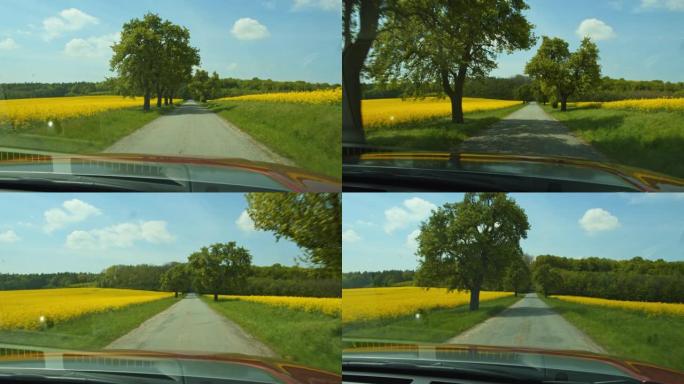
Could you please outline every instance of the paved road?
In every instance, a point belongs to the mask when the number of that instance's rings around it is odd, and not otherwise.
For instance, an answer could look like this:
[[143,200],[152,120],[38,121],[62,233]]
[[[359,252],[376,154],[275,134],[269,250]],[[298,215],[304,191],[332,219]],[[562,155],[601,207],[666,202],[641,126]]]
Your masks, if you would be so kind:
[[535,293],[531,293],[504,311],[469,330],[447,341],[449,343],[528,347],[534,347],[552,349],[581,350],[600,353],[605,353],[601,347],[596,344],[587,336],[568,322],[544,303]]
[[290,165],[292,162],[274,153],[235,126],[193,101],[189,101],[167,115],[161,116],[128,136],[118,141],[104,151],[106,153],[136,153],[162,155],[200,156],[209,157],[232,158],[238,158],[256,161],[263,161]]
[[522,155],[557,156],[581,158],[589,160],[606,161],[604,156],[570,132],[566,127],[549,115],[536,103],[531,103],[509,115],[489,128],[463,142],[459,148],[460,152],[470,152],[475,153],[480,152]]
[[106,349],[123,349],[167,351],[230,353],[238,353],[257,356],[277,356],[268,347],[245,332],[237,325],[223,316],[213,311],[209,306],[196,296],[190,295],[144,322],[137,328],[110,344]]

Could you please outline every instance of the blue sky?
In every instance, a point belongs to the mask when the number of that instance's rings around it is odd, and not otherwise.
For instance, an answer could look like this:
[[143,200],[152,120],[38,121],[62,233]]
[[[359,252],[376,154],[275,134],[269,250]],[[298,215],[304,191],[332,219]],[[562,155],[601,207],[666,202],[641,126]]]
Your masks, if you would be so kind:
[[172,261],[185,261],[189,255],[204,246],[219,242],[234,241],[251,251],[254,265],[294,264],[294,259],[302,253],[296,245],[284,239],[277,242],[272,233],[254,230],[248,217],[243,213],[247,206],[244,196],[238,193],[222,194],[35,194],[3,194],[0,205],[0,273],[45,273],[63,271],[76,271],[97,272],[113,264],[161,264]]
[[582,35],[588,34],[593,37],[599,47],[603,74],[615,78],[638,80],[651,80],[684,81],[684,4],[684,0],[526,0],[531,9],[527,11],[528,19],[536,26],[535,34],[541,38],[533,49],[498,58],[499,68],[493,71],[493,75],[506,77],[523,73],[525,63],[533,56],[540,44],[542,35],[560,37],[569,42],[572,51],[578,47]]
[[[615,259],[626,259],[638,256],[650,259],[684,260],[684,194],[594,194],[586,193],[568,194],[556,193],[540,194],[510,194],[526,212],[531,226],[528,237],[521,242],[524,251],[534,256],[546,254],[578,258],[594,256]],[[417,265],[414,236],[417,232],[421,221],[426,219],[432,209],[447,202],[462,201],[463,193],[435,194],[384,193],[380,194],[346,193],[343,197],[343,271],[370,271],[388,269],[414,269]]]
[[216,71],[223,77],[251,78],[256,77],[278,80],[298,80],[339,83],[341,76],[341,2],[337,0],[139,0],[132,1],[73,0],[2,0],[0,4],[0,82],[40,82],[99,81],[110,75],[108,62],[112,52],[109,47],[124,23],[150,11],[190,29],[192,45],[200,49],[203,69]]

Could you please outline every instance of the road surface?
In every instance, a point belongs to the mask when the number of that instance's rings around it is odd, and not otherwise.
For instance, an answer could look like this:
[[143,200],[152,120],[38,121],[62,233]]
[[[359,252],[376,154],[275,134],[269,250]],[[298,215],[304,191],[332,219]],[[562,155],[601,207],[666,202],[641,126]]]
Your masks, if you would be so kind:
[[125,349],[158,351],[232,353],[238,353],[257,356],[265,356],[276,357],[275,353],[262,343],[244,331],[237,325],[214,311],[197,296],[190,294],[164,311],[148,319],[137,328],[108,345],[105,349]]
[[572,157],[589,160],[602,161],[607,160],[604,156],[589,145],[571,133],[566,127],[549,115],[537,103],[531,103],[514,112],[477,135],[469,138],[462,143],[459,150],[465,153],[499,153],[503,154]]
[[524,347],[534,347],[550,349],[579,350],[601,353],[606,352],[588,337],[545,304],[535,293],[530,293],[513,305],[504,311],[469,330],[447,341],[448,343],[490,345]]
[[238,158],[256,161],[261,161],[291,165],[292,162],[274,153],[235,126],[220,117],[208,109],[192,101],[188,101],[169,114],[160,117],[115,143],[103,152],[108,153],[133,153],[163,155],[216,157],[225,158]]

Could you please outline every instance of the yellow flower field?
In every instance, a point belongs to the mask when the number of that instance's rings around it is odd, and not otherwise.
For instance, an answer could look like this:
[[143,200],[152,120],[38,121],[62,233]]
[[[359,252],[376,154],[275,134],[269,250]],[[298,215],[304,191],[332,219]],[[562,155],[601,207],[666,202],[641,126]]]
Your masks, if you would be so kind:
[[92,288],[65,288],[63,289],[48,289],[32,290],[0,291],[0,329],[38,329],[41,324],[39,319],[43,316],[55,323],[77,317],[86,314],[120,308],[133,304],[147,302],[173,296],[170,293],[122,289]]
[[550,297],[565,301],[582,304],[617,308],[640,311],[650,314],[659,315],[680,315],[684,316],[684,304],[651,302],[627,301],[575,296],[555,295]]
[[224,98],[220,100],[251,101],[259,101],[276,102],[293,103],[316,104],[336,104],[341,103],[342,96],[342,92],[341,88],[311,91],[295,92],[285,92],[258,94]]
[[[395,317],[413,314],[420,310],[439,308],[455,307],[469,303],[470,296],[469,292],[461,292],[455,291],[449,292],[444,288],[432,288],[428,290],[418,287],[389,287],[385,288],[367,288],[343,289],[342,298],[343,307],[342,312],[342,323],[371,320],[387,317]],[[480,302],[513,295],[509,292],[486,291],[480,293]]]
[[652,111],[684,111],[684,98],[655,98],[653,99],[634,99],[605,102],[581,102],[577,103],[577,107],[592,107],[606,109],[622,109],[651,112]]
[[283,296],[251,296],[229,295],[220,295],[221,298],[236,299],[243,301],[253,302],[278,306],[283,306],[291,309],[302,310],[309,312],[321,312],[328,315],[334,316],[340,313],[341,302],[341,298],[325,298],[305,297]]
[[33,120],[41,121],[58,120],[77,117],[90,116],[105,111],[138,106],[142,107],[142,101],[139,99],[125,98],[120,96],[81,96],[77,97],[36,98],[26,99],[0,100],[0,123],[5,123],[9,122],[16,125]]
[[[380,99],[371,99],[362,101],[362,114],[364,127],[385,126],[390,126],[395,124],[416,121],[438,117],[447,117],[451,115],[451,106],[450,101],[447,97],[442,99],[432,97],[423,99],[403,99],[398,98]],[[509,107],[521,104],[521,101],[502,100],[478,98],[463,98],[463,109],[465,113],[470,112],[497,109]]]

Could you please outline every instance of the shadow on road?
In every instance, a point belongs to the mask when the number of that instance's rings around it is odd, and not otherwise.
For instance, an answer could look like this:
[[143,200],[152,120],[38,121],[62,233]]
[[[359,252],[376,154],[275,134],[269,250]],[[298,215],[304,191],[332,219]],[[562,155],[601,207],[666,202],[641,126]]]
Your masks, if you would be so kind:
[[185,105],[176,109],[174,112],[175,115],[191,115],[206,114],[210,114],[215,113],[211,110],[197,105]]
[[536,317],[553,315],[554,313],[551,309],[547,308],[521,307],[517,308],[510,308],[502,312],[499,316],[504,318],[519,317]]

